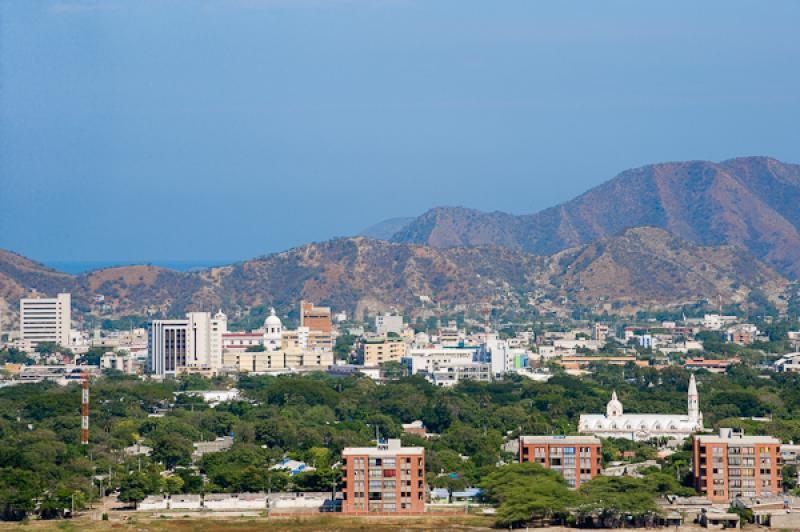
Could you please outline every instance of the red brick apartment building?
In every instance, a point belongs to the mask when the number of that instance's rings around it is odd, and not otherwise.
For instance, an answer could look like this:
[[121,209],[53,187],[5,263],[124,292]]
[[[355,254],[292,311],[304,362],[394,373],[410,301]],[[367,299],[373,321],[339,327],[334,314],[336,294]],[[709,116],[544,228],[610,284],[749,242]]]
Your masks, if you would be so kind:
[[390,439],[384,444],[380,444],[376,447],[354,448],[346,448],[342,451],[344,476],[342,513],[421,513],[425,511],[425,499],[426,495],[424,447],[402,447],[400,439]]
[[742,430],[722,428],[719,435],[699,435],[693,437],[693,469],[695,488],[706,495],[713,502],[727,502],[738,497],[759,497],[778,496],[781,492],[780,440],[769,436],[745,436]]
[[579,488],[581,484],[600,474],[602,467],[602,460],[601,441],[597,437],[591,436],[520,436],[519,443],[519,463],[528,462],[538,463],[546,468],[559,472],[564,479],[571,487]]

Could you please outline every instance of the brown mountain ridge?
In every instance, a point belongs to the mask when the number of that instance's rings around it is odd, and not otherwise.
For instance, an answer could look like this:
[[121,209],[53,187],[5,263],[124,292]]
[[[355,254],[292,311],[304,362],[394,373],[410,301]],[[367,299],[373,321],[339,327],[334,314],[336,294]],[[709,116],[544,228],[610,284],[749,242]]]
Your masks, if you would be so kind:
[[419,303],[421,295],[437,303],[473,305],[489,303],[502,306],[536,294],[578,303],[618,300],[630,308],[664,307],[721,296],[727,302],[743,302],[752,290],[759,290],[776,299],[788,282],[768,266],[734,246],[703,246],[682,240],[659,228],[641,227],[548,256],[538,256],[519,249],[500,246],[447,247],[443,248],[354,237],[310,244],[236,264],[194,272],[181,272],[150,266],[132,266],[103,269],[75,276],[59,272],[7,251],[0,251],[0,295],[13,311],[19,298],[33,288],[49,296],[59,291],[71,291],[78,310],[92,312],[94,295],[102,294],[115,315],[153,313],[176,316],[187,310],[210,310],[221,308],[234,315],[266,304],[288,312],[303,298],[359,314],[364,310],[407,309]]
[[392,236],[391,241],[429,245],[435,247],[469,246],[493,244],[546,256],[574,246],[585,245],[634,227],[650,226],[662,228],[683,239],[702,245],[731,245],[747,251],[790,278],[797,279],[800,271],[800,166],[765,157],[744,157],[718,163],[698,161],[657,164],[629,170],[567,202],[530,215],[517,216],[499,212],[487,213],[463,208],[439,207],[424,213]]

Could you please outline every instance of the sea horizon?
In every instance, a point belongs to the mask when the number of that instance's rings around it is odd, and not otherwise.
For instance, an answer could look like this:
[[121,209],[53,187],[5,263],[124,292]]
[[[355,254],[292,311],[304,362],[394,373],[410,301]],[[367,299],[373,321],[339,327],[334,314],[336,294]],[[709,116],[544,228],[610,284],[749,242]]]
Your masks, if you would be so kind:
[[161,260],[141,261],[131,260],[63,261],[42,261],[48,267],[65,273],[74,274],[79,274],[101,269],[115,267],[137,265],[149,265],[162,267],[185,272],[201,270],[216,266],[227,265],[237,261],[234,259],[221,259],[219,260]]

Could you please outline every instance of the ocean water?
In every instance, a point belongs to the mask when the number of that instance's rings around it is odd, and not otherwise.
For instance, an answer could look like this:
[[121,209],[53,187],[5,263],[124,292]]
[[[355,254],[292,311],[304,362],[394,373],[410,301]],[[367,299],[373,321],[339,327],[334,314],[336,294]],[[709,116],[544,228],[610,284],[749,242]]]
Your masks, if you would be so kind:
[[162,267],[185,272],[202,270],[210,267],[231,264],[237,261],[235,260],[173,261],[165,260],[163,261],[81,261],[47,261],[44,265],[59,271],[72,274],[78,274],[94,270],[119,266],[137,265],[145,264]]

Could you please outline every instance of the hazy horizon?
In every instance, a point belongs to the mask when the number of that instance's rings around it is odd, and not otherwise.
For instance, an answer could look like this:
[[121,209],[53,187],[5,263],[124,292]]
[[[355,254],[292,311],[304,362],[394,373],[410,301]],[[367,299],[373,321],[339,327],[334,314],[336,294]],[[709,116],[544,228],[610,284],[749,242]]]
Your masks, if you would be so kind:
[[719,161],[740,156],[763,155],[800,163],[800,71],[800,40],[795,36],[800,4],[788,1],[633,2],[524,2],[320,0],[144,1],[55,0],[36,2],[0,2],[0,246],[44,263],[197,262],[242,260],[333,237],[352,235],[387,218],[415,216],[435,206],[456,205],[488,211],[533,213],[576,196],[628,169],[652,163],[697,159]]

